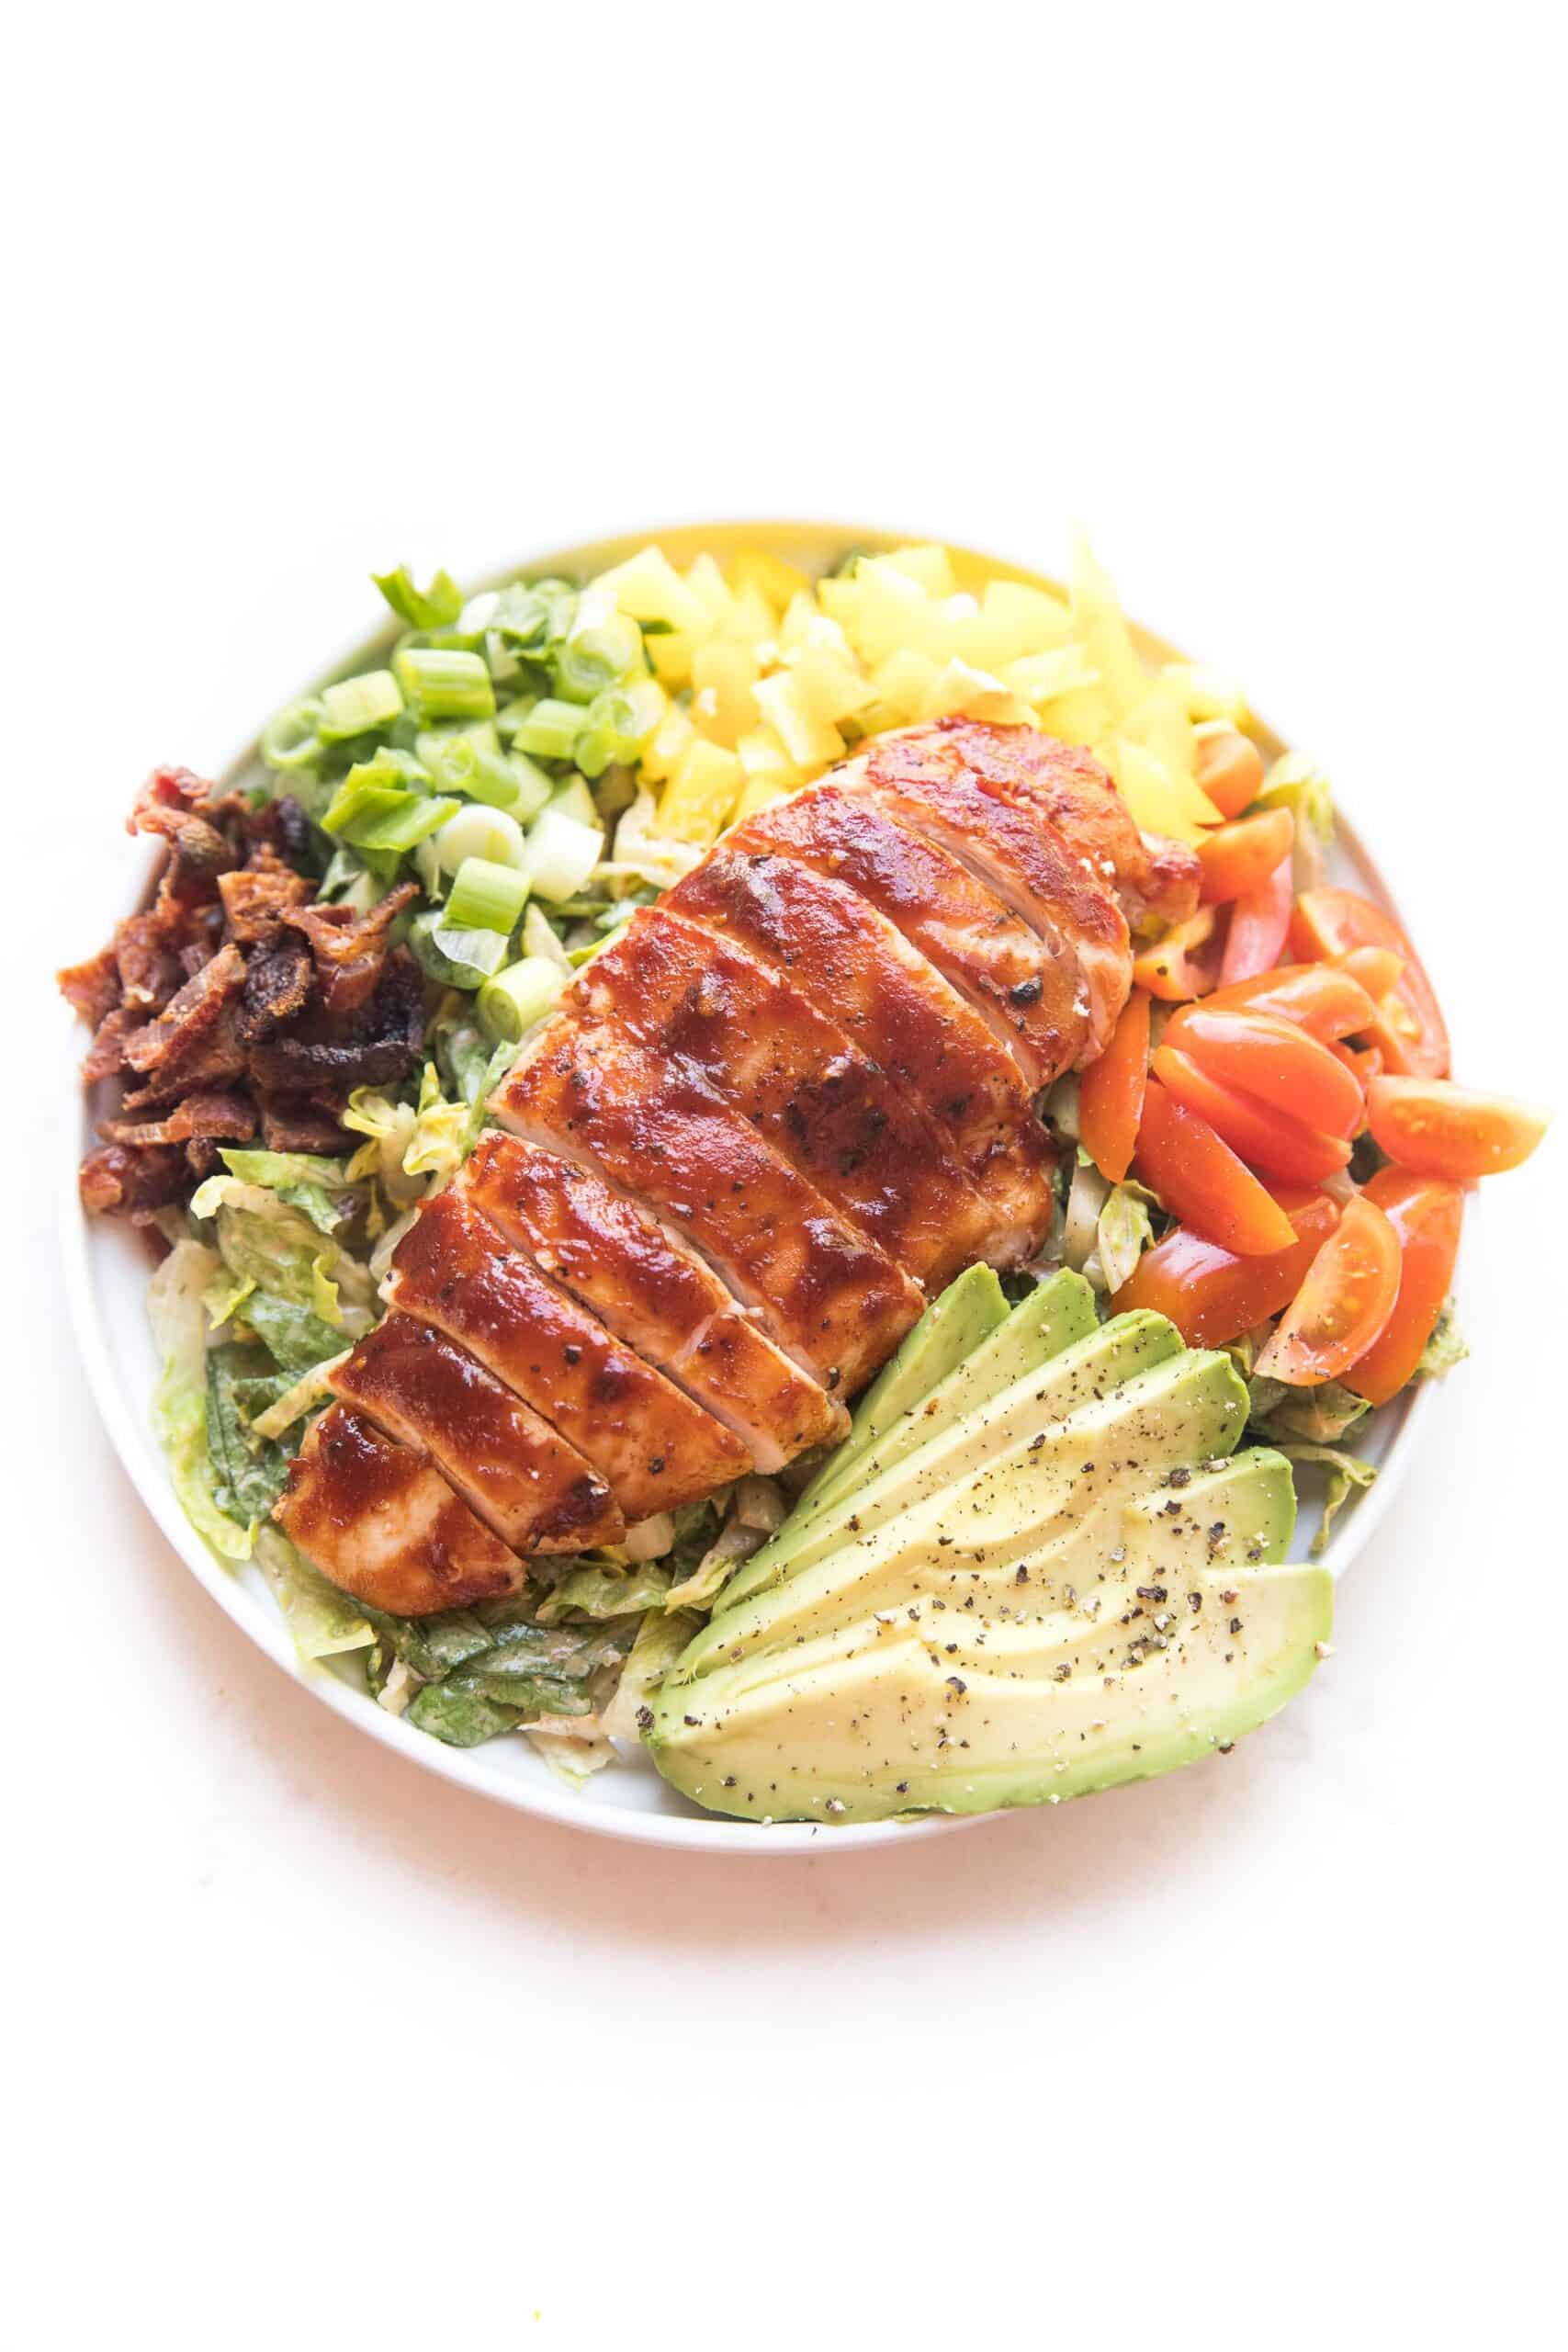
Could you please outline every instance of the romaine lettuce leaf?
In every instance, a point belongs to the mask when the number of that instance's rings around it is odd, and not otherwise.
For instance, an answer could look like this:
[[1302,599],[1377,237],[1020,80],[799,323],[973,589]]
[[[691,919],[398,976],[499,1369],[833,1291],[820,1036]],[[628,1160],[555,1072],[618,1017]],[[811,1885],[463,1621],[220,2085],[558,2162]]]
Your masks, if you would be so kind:
[[208,1445],[208,1398],[204,1293],[221,1270],[216,1252],[193,1239],[178,1241],[151,1279],[147,1308],[163,1365],[152,1399],[152,1424],[167,1460],[175,1493],[193,1525],[220,1557],[231,1563],[250,1557],[253,1544],[248,1527],[236,1524],[219,1509],[211,1488]]
[[1470,1351],[1459,1326],[1454,1300],[1450,1296],[1445,1304],[1417,1363],[1414,1378],[1440,1378],[1469,1355]]
[[1297,1387],[1266,1378],[1254,1378],[1249,1383],[1250,1412],[1249,1428],[1277,1443],[1291,1440],[1320,1444],[1334,1444],[1371,1410],[1367,1401],[1336,1381],[1311,1388]]
[[256,1530],[255,1556],[270,1583],[301,1658],[310,1663],[341,1652],[369,1647],[376,1636],[355,1601],[332,1584],[272,1524],[265,1524]]
[[1311,1547],[1311,1557],[1322,1556],[1329,1543],[1333,1521],[1353,1490],[1368,1490],[1379,1476],[1375,1465],[1342,1449],[1325,1444],[1286,1442],[1277,1449],[1292,1461],[1318,1464],[1327,1471],[1322,1522]]

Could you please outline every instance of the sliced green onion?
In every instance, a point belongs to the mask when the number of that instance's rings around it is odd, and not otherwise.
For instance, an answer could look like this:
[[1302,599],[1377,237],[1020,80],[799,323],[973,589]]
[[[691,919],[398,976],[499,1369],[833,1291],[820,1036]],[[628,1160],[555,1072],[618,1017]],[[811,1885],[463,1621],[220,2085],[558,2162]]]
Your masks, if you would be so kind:
[[[450,940],[450,933],[443,933],[445,910],[426,910],[412,919],[407,944],[423,973],[438,986],[473,990],[481,986],[488,976],[485,968],[471,959],[457,959],[437,944],[438,933]],[[494,933],[480,933],[480,939],[496,941],[503,958],[506,944]]]
[[520,869],[477,857],[468,857],[458,866],[446,906],[446,925],[461,930],[487,929],[509,935],[520,919],[528,893],[528,878]]
[[478,858],[521,870],[526,864],[526,846],[522,827],[510,813],[478,802],[459,808],[443,828],[434,846],[443,870],[453,875],[468,858]]
[[599,624],[572,632],[557,649],[555,665],[558,691],[563,697],[586,705],[613,685],[645,667],[641,634],[635,621],[619,613],[611,613]]
[[466,727],[421,731],[418,741],[419,754],[443,791],[458,793],[495,807],[512,808],[520,797],[520,777],[513,764],[502,750],[493,722],[486,720]]
[[461,804],[456,800],[412,794],[377,781],[354,769],[342,784],[321,820],[322,830],[367,853],[400,854],[412,848],[458,813]]
[[505,961],[508,943],[506,934],[484,928],[464,930],[448,923],[444,909],[430,933],[431,944],[457,968],[473,970],[481,979],[496,973]]
[[525,956],[552,962],[564,971],[570,969],[568,956],[554,925],[537,903],[528,903],[524,915],[521,938]]
[[400,566],[384,575],[372,575],[374,582],[393,612],[411,628],[424,630],[447,627],[458,617],[463,603],[460,590],[445,571],[438,571],[424,592],[415,586],[405,564]]
[[661,688],[651,679],[633,680],[599,695],[583,714],[583,724],[572,754],[579,767],[590,777],[600,776],[612,764],[636,763],[659,723],[666,706]]
[[428,767],[411,752],[389,743],[378,746],[371,758],[350,767],[345,782],[362,781],[383,785],[408,792],[429,794],[434,786]]
[[516,732],[540,698],[536,693],[517,695],[498,707],[494,722],[501,736],[508,741],[513,741]]
[[320,729],[322,713],[321,702],[313,696],[289,706],[274,715],[260,738],[260,752],[265,763],[277,772],[292,773],[311,767],[322,750]]
[[516,749],[535,757],[570,759],[583,721],[582,708],[577,704],[547,697],[538,701],[515,730],[513,739]]
[[321,715],[319,731],[324,742],[339,741],[389,725],[401,714],[404,701],[393,673],[382,668],[325,686],[321,696]]
[[596,827],[590,827],[553,807],[541,813],[528,834],[526,869],[533,890],[552,902],[569,899],[581,890],[604,854],[604,836]]
[[511,965],[486,982],[479,991],[477,1009],[481,1028],[495,1044],[515,1042],[549,1012],[569,982],[570,975],[552,960],[530,955]]
[[589,827],[598,828],[600,821],[593,797],[581,776],[574,775],[552,786],[547,806]]
[[636,775],[632,765],[618,763],[611,764],[595,782],[592,796],[598,822],[607,825],[635,803],[637,787]]
[[394,670],[405,698],[420,720],[446,718],[482,718],[493,716],[495,706],[493,684],[482,657],[474,651],[404,645],[394,657]]
[[524,752],[514,749],[510,756],[510,765],[517,783],[517,797],[509,805],[510,812],[525,824],[531,822],[548,803],[556,788],[553,778]]

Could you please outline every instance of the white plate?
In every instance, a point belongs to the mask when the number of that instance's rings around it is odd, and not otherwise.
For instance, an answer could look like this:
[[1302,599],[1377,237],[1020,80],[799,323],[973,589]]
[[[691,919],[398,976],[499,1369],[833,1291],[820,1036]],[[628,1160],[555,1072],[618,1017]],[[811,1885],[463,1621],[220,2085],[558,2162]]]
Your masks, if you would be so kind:
[[[647,1843],[739,1855],[853,1849],[930,1837],[975,1825],[970,1816],[830,1828],[813,1824],[758,1825],[706,1815],[675,1793],[640,1758],[597,1774],[580,1790],[566,1782],[522,1738],[502,1739],[470,1751],[450,1748],[380,1708],[364,1689],[352,1657],[339,1667],[304,1668],[259,1571],[221,1566],[190,1527],[174,1495],[149,1422],[157,1369],[143,1306],[150,1262],[138,1236],[108,1221],[85,1217],[75,1173],[96,1118],[108,1115],[107,1087],[81,1110],[74,1101],[63,1124],[66,1144],[60,1177],[69,1305],[83,1364],[115,1447],[146,1507],[189,1569],[239,1628],[314,1695],[377,1739],[456,1783],[530,1813],[583,1829]],[[689,526],[526,558],[515,570],[586,574],[619,560],[653,537],[681,563],[705,548],[767,545],[802,563],[820,562],[846,546],[896,545],[891,535],[848,526],[761,523]],[[1357,1450],[1379,1464],[1381,1476],[1369,1494],[1349,1505],[1324,1563],[1337,1576],[1343,1572],[1391,1504],[1427,1416],[1427,1391],[1418,1386],[1375,1415],[1357,1433]],[[1354,833],[1341,820],[1336,877],[1393,908],[1382,877]],[[336,666],[334,676],[390,644],[390,627]],[[1295,1550],[1303,1555],[1319,1521],[1316,1507],[1303,1504]],[[243,778],[255,758],[254,743],[225,773],[226,782]],[[1139,631],[1148,652],[1169,659],[1171,648]],[[1040,576],[985,559],[991,567],[1027,579]]]

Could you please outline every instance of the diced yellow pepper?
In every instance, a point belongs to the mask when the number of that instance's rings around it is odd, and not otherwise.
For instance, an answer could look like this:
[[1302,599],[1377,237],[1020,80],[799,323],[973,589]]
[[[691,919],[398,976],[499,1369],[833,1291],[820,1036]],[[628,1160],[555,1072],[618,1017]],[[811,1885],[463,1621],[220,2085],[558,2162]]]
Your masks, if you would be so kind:
[[1000,581],[987,584],[976,619],[954,628],[954,651],[976,666],[1000,673],[1014,662],[1066,648],[1072,627],[1066,606],[1045,592],[1022,583]]
[[897,715],[895,723],[906,723],[922,715],[939,675],[939,664],[929,655],[909,646],[889,653],[874,673],[873,682],[879,702],[889,707]]
[[1052,650],[1029,654],[1004,665],[998,673],[1005,684],[1024,701],[1037,707],[1051,703],[1059,697],[1098,685],[1099,678],[1081,645],[1070,641]]
[[931,602],[917,583],[889,567],[882,559],[866,559],[858,566],[852,585],[857,592],[852,611],[835,610],[857,654],[873,670],[900,650],[925,650],[934,628]]
[[693,658],[693,717],[703,732],[717,742],[733,749],[740,734],[757,724],[758,711],[753,690],[760,670],[752,647],[731,639],[715,639],[696,649]]
[[1064,741],[1092,749],[1105,758],[1114,725],[1111,704],[1096,673],[1096,683],[1043,699],[1038,706],[1041,725],[1045,732]]
[[1147,677],[1133,641],[1112,582],[1098,563],[1081,534],[1075,543],[1070,577],[1070,610],[1073,626],[1100,675],[1101,689],[1118,720],[1142,699],[1147,689]]
[[752,588],[777,613],[782,613],[797,594],[810,594],[811,582],[804,572],[774,554],[760,549],[748,549],[735,556],[729,567],[731,582],[737,592]]
[[1219,821],[1219,813],[1191,781],[1174,775],[1145,746],[1118,736],[1112,748],[1112,763],[1117,781],[1129,809],[1139,828],[1192,843],[1202,839],[1205,827]]
[[639,622],[663,622],[671,629],[701,640],[713,632],[711,619],[702,600],[676,571],[657,546],[650,546],[597,577],[592,586],[613,592],[617,608]]
[[829,616],[818,614],[807,623],[806,638],[786,654],[787,664],[798,681],[803,704],[812,718],[833,724],[863,709],[874,699],[874,691],[855,660],[840,626]]
[[696,557],[684,575],[686,584],[699,600],[715,628],[721,628],[730,616],[734,600],[717,562],[711,554],[705,552]]
[[780,738],[790,756],[802,767],[817,767],[840,757],[844,747],[842,738],[834,725],[814,716],[807,706],[798,679],[786,671],[760,681],[754,690],[757,704]]
[[690,684],[695,643],[690,636],[678,632],[651,634],[645,639],[645,650],[655,676],[667,690],[675,691]]
[[1189,718],[1195,722],[1223,720],[1238,729],[1247,727],[1251,716],[1246,695],[1240,684],[1221,673],[1203,665],[1168,662],[1160,671],[1159,679],[1171,689],[1183,707]]
[[673,775],[696,732],[688,711],[678,704],[670,704],[642,755],[640,765],[644,779],[655,783],[666,780]]
[[877,560],[917,583],[931,598],[942,599],[954,594],[957,587],[951,559],[946,548],[936,544],[902,546]]
[[753,646],[777,639],[780,616],[759,590],[750,583],[743,583],[734,591],[729,615],[720,628],[722,636]]
[[822,618],[813,596],[807,593],[799,593],[793,598],[784,613],[778,634],[780,647],[787,651],[807,641],[814,624]]
[[689,744],[660,800],[659,830],[675,839],[705,845],[714,841],[727,821],[745,780],[737,753],[698,736]]
[[929,720],[955,714],[999,723],[1029,723],[1033,717],[1028,707],[998,678],[953,658],[938,673],[928,692],[919,716]]
[[743,788],[736,806],[731,822],[737,825],[764,808],[788,797],[786,789],[761,779],[748,783]]
[[1168,772],[1188,785],[1195,781],[1195,750],[1191,723],[1169,686],[1153,680],[1141,701],[1118,720],[1117,735],[1147,749]]
[[805,780],[805,772],[788,754],[781,740],[772,729],[764,726],[741,737],[736,747],[747,781],[746,789],[763,788],[780,796],[794,792]]

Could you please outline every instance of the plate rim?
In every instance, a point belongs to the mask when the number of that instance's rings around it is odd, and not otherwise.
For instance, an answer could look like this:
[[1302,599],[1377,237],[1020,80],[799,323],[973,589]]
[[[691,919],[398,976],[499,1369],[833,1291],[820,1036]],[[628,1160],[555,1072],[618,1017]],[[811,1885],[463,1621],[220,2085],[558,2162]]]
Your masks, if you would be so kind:
[[[300,1659],[282,1615],[220,1562],[185,1516],[147,1425],[120,1378],[94,1275],[95,1228],[83,1207],[77,1178],[82,1147],[82,1091],[78,1066],[67,1057],[60,1128],[61,1187],[59,1233],[70,1321],[88,1388],[119,1462],[142,1505],[183,1564],[236,1627],[291,1679],[348,1723],[424,1770],[511,1809],[568,1827],[644,1846],[765,1859],[794,1853],[854,1851],[976,1828],[1006,1817],[1009,1810],[835,1826],[819,1823],[769,1823],[640,1812],[594,1802],[592,1781],[579,1790],[551,1776],[534,1784],[488,1767],[483,1748],[456,1749],[420,1732],[329,1670]],[[572,564],[579,556],[626,539],[642,543],[700,532],[745,532],[761,543],[783,534],[902,543],[887,527],[814,518],[716,518],[609,534],[525,557],[484,575],[478,586],[524,571]],[[1427,1381],[1406,1395],[1375,1482],[1318,1563],[1337,1581],[1370,1540],[1397,1498],[1418,1442],[1429,1425],[1438,1383]],[[1337,834],[1383,904],[1398,918],[1398,900],[1361,829],[1336,808]],[[956,552],[1046,582],[1052,578],[1017,559],[943,539]],[[389,634],[386,625],[360,639],[316,676],[328,679],[373,650]],[[255,758],[254,734],[219,771],[220,781],[234,776]],[[1135,634],[1169,659],[1176,656],[1170,642],[1134,620]],[[1287,741],[1270,723],[1258,720],[1258,730],[1277,745]]]

